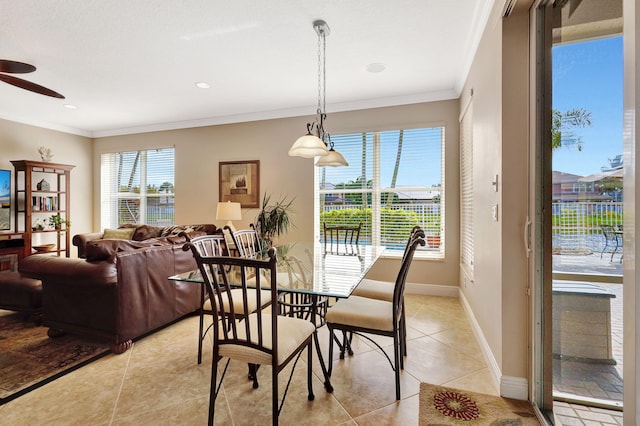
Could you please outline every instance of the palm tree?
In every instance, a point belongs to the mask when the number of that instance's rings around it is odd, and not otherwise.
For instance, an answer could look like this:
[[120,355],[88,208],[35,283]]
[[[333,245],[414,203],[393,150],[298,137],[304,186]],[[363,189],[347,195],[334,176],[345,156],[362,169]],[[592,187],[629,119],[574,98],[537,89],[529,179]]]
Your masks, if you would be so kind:
[[[390,188],[395,188],[398,173],[399,169],[402,151],[404,130],[400,130],[399,132],[397,153],[394,170],[392,177]],[[387,207],[391,207],[394,197],[390,191],[387,195]]]
[[581,136],[577,135],[572,129],[578,127],[583,128],[592,125],[591,120],[591,113],[583,108],[574,108],[563,113],[556,109],[552,109],[552,145],[553,149],[557,149],[564,145],[568,147],[576,146],[578,151],[582,151],[583,144]]

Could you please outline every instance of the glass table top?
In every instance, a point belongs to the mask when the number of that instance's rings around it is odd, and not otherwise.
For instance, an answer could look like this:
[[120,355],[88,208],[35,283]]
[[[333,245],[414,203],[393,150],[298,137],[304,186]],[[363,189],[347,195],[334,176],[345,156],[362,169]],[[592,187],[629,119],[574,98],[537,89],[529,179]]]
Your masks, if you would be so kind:
[[[323,243],[298,243],[277,246],[278,270],[278,289],[283,291],[343,298],[348,297],[384,250],[382,246],[342,244],[327,244],[326,249]],[[200,271],[196,270],[168,277],[172,280],[199,283],[203,282]]]

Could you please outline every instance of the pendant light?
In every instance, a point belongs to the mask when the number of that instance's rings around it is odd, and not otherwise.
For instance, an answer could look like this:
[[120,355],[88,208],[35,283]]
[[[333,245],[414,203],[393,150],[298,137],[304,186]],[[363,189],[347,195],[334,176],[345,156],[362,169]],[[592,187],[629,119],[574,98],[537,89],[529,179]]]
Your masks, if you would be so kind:
[[319,157],[315,164],[318,166],[347,166],[348,164],[342,155],[333,149],[333,143],[328,132],[324,128],[324,122],[326,119],[326,37],[330,32],[329,28],[326,21],[318,20],[313,22],[313,27],[318,35],[318,94],[317,117],[313,123],[307,123],[307,134],[297,139],[288,152],[290,156],[298,156],[308,158]]

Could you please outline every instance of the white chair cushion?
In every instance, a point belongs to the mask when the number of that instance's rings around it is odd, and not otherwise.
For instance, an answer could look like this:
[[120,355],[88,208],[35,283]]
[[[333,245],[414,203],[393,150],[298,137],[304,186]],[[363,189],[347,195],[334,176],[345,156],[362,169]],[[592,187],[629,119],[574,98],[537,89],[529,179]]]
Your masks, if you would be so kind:
[[[315,326],[307,320],[282,316],[278,316],[278,356],[277,361],[280,366],[315,330]],[[270,354],[255,349],[240,345],[232,344],[225,344],[223,338],[224,334],[220,332],[220,355],[245,362],[263,365],[272,365],[272,359]],[[258,344],[258,333],[257,314],[251,314],[244,320],[237,322],[238,339],[246,339],[245,325],[244,321],[249,321],[251,333],[252,342]],[[271,314],[262,314],[263,347],[272,349],[271,332]]]
[[353,291],[352,295],[391,302],[393,301],[393,296],[395,285],[393,282],[375,280],[364,278]]
[[393,304],[390,302],[352,295],[346,299],[340,299],[327,311],[326,318],[327,323],[338,324],[384,331],[393,331]]
[[[237,314],[245,314],[243,304],[242,289],[232,289],[231,291],[234,304],[234,312]],[[257,309],[257,299],[255,291],[248,291],[248,302],[249,314]],[[264,306],[271,301],[271,292],[268,290],[260,291],[261,295],[261,301]],[[224,312],[230,312],[228,295],[224,294],[223,298]],[[204,306],[204,310],[212,310],[211,300],[206,300]],[[217,304],[217,297],[216,302]]]

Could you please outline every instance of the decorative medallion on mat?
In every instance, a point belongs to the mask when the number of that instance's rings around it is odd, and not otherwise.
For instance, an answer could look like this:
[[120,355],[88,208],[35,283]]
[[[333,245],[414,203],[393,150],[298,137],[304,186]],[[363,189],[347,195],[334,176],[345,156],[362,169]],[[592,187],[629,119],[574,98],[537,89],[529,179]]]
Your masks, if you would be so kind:
[[71,335],[65,335],[55,338],[48,338],[47,333],[48,328],[39,326],[30,321],[24,319],[24,315],[0,310],[0,405],[10,401],[30,391],[64,375],[100,357],[109,352],[108,346],[102,343],[84,339]]
[[456,389],[433,385],[421,382],[419,400],[419,424],[433,426],[450,425],[481,426],[513,426],[540,425],[528,401],[523,401]]
[[465,420],[473,420],[479,418],[479,411],[475,402],[465,395],[457,392],[445,391],[437,393],[434,397],[434,403],[437,410],[444,415],[458,419]]

